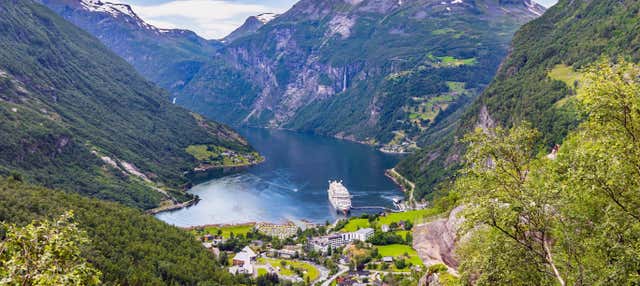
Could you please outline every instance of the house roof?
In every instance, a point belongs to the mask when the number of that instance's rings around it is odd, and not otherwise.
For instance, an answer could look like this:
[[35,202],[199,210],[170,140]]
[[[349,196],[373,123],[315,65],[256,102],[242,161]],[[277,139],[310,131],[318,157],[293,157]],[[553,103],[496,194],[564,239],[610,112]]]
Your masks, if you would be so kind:
[[360,229],[355,232],[359,234],[365,234],[372,233],[375,231],[371,228],[363,228],[365,229]]
[[244,252],[248,254],[248,256],[252,258],[257,256],[256,254],[250,247],[246,246],[245,246],[239,254]]

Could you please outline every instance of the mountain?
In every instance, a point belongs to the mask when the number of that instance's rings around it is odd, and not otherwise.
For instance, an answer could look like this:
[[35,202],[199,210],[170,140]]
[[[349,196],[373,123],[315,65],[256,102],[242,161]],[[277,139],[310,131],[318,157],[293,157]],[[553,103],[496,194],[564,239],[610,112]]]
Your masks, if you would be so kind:
[[238,39],[243,37],[254,33],[260,28],[277,17],[279,15],[272,13],[264,13],[259,15],[248,17],[244,24],[235,30],[223,39],[222,42],[226,43],[230,43]]
[[202,38],[191,31],[178,29],[160,29],[145,22],[135,13],[129,5],[119,4],[97,0],[38,0],[69,21],[87,31],[99,39],[114,52],[119,55],[132,65],[143,75],[148,79],[167,89],[178,88],[185,84],[221,44],[216,41],[209,41]]
[[424,0],[412,1],[382,0],[347,1],[339,0],[302,0],[288,11],[246,36],[231,41],[180,90],[177,103],[212,118],[231,124],[284,128],[317,133],[375,144],[388,144],[390,149],[406,150],[420,134],[431,127],[442,115],[464,107],[488,84],[507,52],[508,44],[517,28],[540,15],[545,9],[529,1],[469,0],[459,1]]
[[[114,203],[106,202],[34,186],[9,179],[0,179],[0,221],[24,226],[33,220],[50,219],[72,210],[74,214],[74,221],[82,231],[86,233],[90,240],[89,244],[82,248],[82,256],[102,272],[101,282],[106,285],[237,285],[233,278],[217,262],[214,255],[203,248],[191,234],[166,224],[137,210]],[[3,0],[3,8],[7,1]]]
[[60,17],[47,8],[31,1],[2,0],[0,8],[0,74],[0,135],[0,176],[18,172],[28,181],[52,188],[66,190],[145,209],[156,207],[164,201],[185,201],[191,197],[181,190],[187,181],[184,174],[203,164],[225,163],[229,158],[202,156],[210,154],[209,150],[231,150],[245,158],[256,156],[252,149],[243,138],[225,126],[204,119],[170,103],[167,93],[141,77],[133,68],[93,37]]
[[398,170],[416,184],[421,195],[430,193],[439,182],[455,173],[463,147],[455,141],[476,126],[486,127],[498,124],[508,126],[526,120],[545,134],[540,151],[548,152],[554,144],[561,144],[568,132],[577,126],[582,117],[576,108],[573,97],[584,84],[580,72],[601,57],[625,57],[637,63],[640,59],[640,19],[638,15],[640,4],[636,1],[609,1],[603,0],[583,1],[561,0],[541,17],[523,26],[514,37],[510,54],[503,62],[499,71],[491,84],[466,113],[458,115],[460,120],[449,119],[435,129],[439,131],[425,134],[423,140],[431,144],[401,163]]
[[[223,40],[224,46],[215,45],[214,51],[200,47],[202,53],[210,55],[208,59],[190,61],[188,67],[166,63],[166,59],[154,57],[133,37],[118,37],[120,27],[128,26],[134,35],[144,34],[145,44],[151,46],[166,46],[161,33],[137,17],[128,7],[95,0],[41,0],[58,13],[99,38],[140,70],[142,74],[173,93],[177,103],[213,119],[236,125],[284,128],[311,132],[386,146],[389,151],[404,151],[416,147],[416,139],[445,115],[464,109],[490,81],[507,50],[512,34],[523,24],[541,15],[545,9],[529,0],[456,0],[452,1],[424,0],[413,1],[379,0],[348,1],[344,0],[301,1],[283,15],[265,14],[250,18],[239,28]],[[149,58],[152,67],[166,66],[166,75],[145,69],[147,62],[139,58]],[[128,10],[122,14],[102,11],[113,6]],[[133,58],[127,51],[140,56]],[[86,8],[90,4],[100,8]]]

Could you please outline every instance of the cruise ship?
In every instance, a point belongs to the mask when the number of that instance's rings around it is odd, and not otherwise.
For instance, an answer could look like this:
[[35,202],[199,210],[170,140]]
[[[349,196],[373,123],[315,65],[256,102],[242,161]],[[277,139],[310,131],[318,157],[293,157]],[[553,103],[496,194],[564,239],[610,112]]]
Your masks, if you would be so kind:
[[349,213],[352,207],[350,193],[342,183],[342,181],[329,181],[328,197],[330,202],[337,212],[342,212],[345,216]]

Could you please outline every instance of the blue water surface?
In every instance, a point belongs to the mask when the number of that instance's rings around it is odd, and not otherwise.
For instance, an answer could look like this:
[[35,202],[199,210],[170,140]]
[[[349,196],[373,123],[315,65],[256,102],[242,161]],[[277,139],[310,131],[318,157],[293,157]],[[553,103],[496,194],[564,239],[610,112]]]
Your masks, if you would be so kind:
[[[392,207],[392,197],[402,197],[400,189],[384,175],[385,170],[393,167],[401,158],[397,155],[385,154],[369,146],[322,136],[280,130],[247,128],[238,130],[266,159],[266,161],[241,173],[211,180],[193,187],[190,192],[199,196],[201,200],[197,205],[176,211],[158,214],[157,217],[165,222],[179,226],[186,226],[256,222],[273,222],[278,223],[290,220],[305,220],[318,223],[335,220],[339,216],[328,202],[327,191],[329,180],[342,180],[353,196],[352,201],[354,207],[373,206]],[[353,210],[352,216],[377,209],[362,210]]]

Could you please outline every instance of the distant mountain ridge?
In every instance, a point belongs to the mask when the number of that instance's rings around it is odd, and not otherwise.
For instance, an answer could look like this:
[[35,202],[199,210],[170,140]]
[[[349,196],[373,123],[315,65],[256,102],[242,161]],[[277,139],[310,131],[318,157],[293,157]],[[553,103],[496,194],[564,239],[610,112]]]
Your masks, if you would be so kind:
[[220,46],[220,42],[207,40],[188,30],[178,29],[161,29],[147,23],[135,13],[130,5],[113,3],[99,0],[38,0],[43,4],[53,10],[61,16],[100,39],[104,44],[131,64],[144,76],[164,88],[171,89],[179,88],[188,81]]

